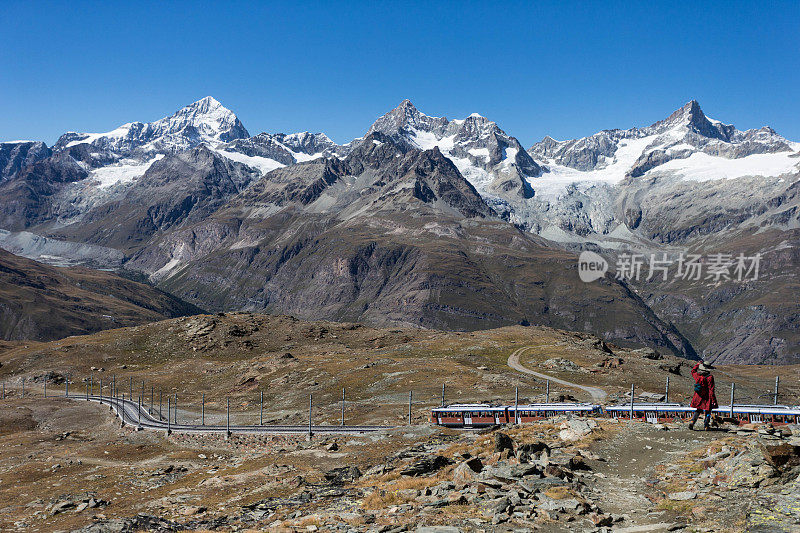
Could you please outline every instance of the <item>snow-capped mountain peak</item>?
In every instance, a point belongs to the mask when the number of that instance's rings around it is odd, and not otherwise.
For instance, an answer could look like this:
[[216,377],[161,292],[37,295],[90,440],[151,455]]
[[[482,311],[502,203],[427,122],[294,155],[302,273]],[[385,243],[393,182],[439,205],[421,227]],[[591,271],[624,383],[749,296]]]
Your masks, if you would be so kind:
[[[604,170],[610,181],[621,181],[625,176],[636,177],[676,159],[686,159],[699,152],[714,157],[729,159],[738,159],[757,154],[789,152],[796,149],[794,145],[767,127],[756,130],[739,131],[735,127],[707,117],[696,100],[691,100],[664,119],[644,128],[633,128],[626,130],[604,130],[593,135],[579,139],[560,141],[547,137],[530,148],[529,152],[532,157],[550,166],[552,171],[561,166],[583,172]],[[633,144],[640,152],[630,159]],[[613,165],[614,171],[608,172]]]
[[530,194],[525,178],[536,176],[542,171],[522,147],[517,139],[508,135],[492,121],[476,113],[471,114],[466,119],[449,120],[445,117],[429,116],[419,111],[407,98],[394,109],[377,119],[368,130],[367,136],[378,131],[400,146],[425,150],[436,148],[453,162],[462,174],[482,195],[495,196],[501,190],[505,193],[515,191],[525,198]]
[[707,118],[696,100],[691,100],[671,114],[667,119],[658,122],[643,130],[645,134],[660,133],[677,130],[690,132],[700,136],[730,142],[733,134],[736,130],[734,126],[724,124],[719,121]]
[[235,114],[211,96],[207,96],[179,110],[172,115],[150,123],[134,122],[125,124],[111,131],[103,133],[80,133],[70,132],[63,135],[55,145],[55,149],[64,149],[83,144],[88,144],[100,150],[108,151],[118,156],[131,156],[148,157],[155,153],[173,153],[194,147],[202,143],[216,145],[243,138],[248,138],[249,134]]

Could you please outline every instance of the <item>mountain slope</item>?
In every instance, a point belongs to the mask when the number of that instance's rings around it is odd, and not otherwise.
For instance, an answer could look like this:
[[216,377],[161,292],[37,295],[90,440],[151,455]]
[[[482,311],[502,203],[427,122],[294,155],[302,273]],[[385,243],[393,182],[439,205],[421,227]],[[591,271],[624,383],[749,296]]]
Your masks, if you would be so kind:
[[439,148],[422,151],[375,131],[356,145],[345,159],[319,159],[273,171],[203,222],[162,236],[136,254],[127,266],[150,274],[159,286],[190,301],[203,302],[213,309],[247,309],[339,320],[466,330],[529,322],[592,331],[623,344],[646,343],[693,356],[693,349],[673,328],[662,322],[622,284],[613,280],[591,285],[578,281],[574,255],[548,248],[542,240],[526,234],[499,218]]
[[81,268],[57,268],[16,256],[0,249],[0,338],[7,340],[53,340],[72,335],[87,334],[105,329],[136,325],[163,319],[199,313],[200,309],[144,284],[131,281],[110,273]]
[[92,208],[77,221],[47,234],[58,239],[101,245],[126,251],[142,246],[155,234],[183,224],[198,221],[209,215],[231,197],[247,188],[252,182],[260,177],[260,172],[242,164],[233,162],[202,145],[196,148],[165,157],[154,162],[137,182],[135,186],[123,191],[117,198]]
[[52,152],[45,143],[36,141],[16,141],[0,143],[0,183],[12,178],[18,172],[25,167],[45,158],[50,156]]

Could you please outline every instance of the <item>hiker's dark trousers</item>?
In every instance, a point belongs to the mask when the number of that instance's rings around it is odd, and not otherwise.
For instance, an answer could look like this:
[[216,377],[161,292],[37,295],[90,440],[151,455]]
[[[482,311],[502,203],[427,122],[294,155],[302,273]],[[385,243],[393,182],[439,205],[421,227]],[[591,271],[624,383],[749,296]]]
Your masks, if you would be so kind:
[[700,409],[696,409],[693,416],[692,420],[692,424],[695,424],[699,418],[702,411],[705,415],[704,422],[704,427],[709,427],[711,419],[711,410],[706,410],[704,411]]

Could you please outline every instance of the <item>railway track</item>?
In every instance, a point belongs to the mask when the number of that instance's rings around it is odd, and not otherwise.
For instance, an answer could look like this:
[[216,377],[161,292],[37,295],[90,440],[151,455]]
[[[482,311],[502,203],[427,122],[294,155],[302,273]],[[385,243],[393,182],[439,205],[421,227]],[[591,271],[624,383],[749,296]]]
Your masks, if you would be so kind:
[[310,433],[333,434],[359,434],[376,432],[391,429],[393,426],[351,425],[338,426],[324,425],[251,425],[222,425],[176,424],[152,416],[146,408],[139,406],[137,402],[116,398],[93,396],[70,395],[61,397],[72,400],[94,402],[108,406],[123,423],[144,430],[150,430],[179,433],[200,434],[206,433],[215,434],[306,434]]

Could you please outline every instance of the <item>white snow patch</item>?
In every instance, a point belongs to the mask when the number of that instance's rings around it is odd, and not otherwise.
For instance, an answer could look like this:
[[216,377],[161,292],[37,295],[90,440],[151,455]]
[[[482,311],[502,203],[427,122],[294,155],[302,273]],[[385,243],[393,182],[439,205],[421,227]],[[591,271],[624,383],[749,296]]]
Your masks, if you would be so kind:
[[487,187],[492,181],[492,176],[484,169],[476,166],[467,158],[459,158],[448,156],[453,163],[465,179],[473,185],[479,193],[483,194]]
[[85,134],[86,136],[84,139],[73,141],[66,145],[67,148],[77,145],[91,143],[103,137],[118,138],[124,138],[128,133],[132,124],[133,123],[127,123],[111,131],[104,133],[93,133]]
[[644,138],[622,140],[614,156],[605,167],[594,169],[590,171],[582,171],[548,162],[547,166],[551,170],[538,177],[528,178],[529,183],[536,193],[537,198],[553,200],[563,196],[569,186],[573,184],[579,185],[583,189],[602,184],[615,185],[624,179],[625,175],[648,145],[657,137],[649,136]]
[[300,152],[296,152],[289,150],[297,162],[302,162],[314,160],[325,156],[323,153],[307,154]]
[[411,131],[413,137],[412,142],[418,146],[421,150],[428,150],[432,149],[438,145],[440,141],[437,138],[434,133],[415,129]]
[[91,182],[97,182],[97,187],[103,189],[121,183],[129,183],[141,177],[153,163],[163,158],[164,154],[158,154],[148,161],[143,163],[137,161],[124,159],[120,163],[106,166],[91,171],[87,180]]
[[214,150],[219,154],[233,161],[241,163],[257,169],[264,174],[276,169],[286,166],[281,163],[272,159],[260,156],[250,156],[236,152],[231,152],[224,150]]
[[162,267],[151,275],[150,278],[153,280],[158,280],[164,277],[180,263],[180,260],[176,258],[173,258]]
[[702,152],[697,152],[685,159],[677,159],[669,161],[647,172],[668,171],[673,171],[688,180],[695,181],[704,181],[730,179],[734,179],[746,176],[756,176],[773,177],[797,170],[799,162],[797,158],[790,157],[792,152],[761,154],[755,154],[740,158],[732,159],[709,155]]
[[473,148],[468,150],[468,152],[474,156],[479,157],[483,157],[487,159],[488,161],[489,155],[489,149],[487,148]]

